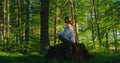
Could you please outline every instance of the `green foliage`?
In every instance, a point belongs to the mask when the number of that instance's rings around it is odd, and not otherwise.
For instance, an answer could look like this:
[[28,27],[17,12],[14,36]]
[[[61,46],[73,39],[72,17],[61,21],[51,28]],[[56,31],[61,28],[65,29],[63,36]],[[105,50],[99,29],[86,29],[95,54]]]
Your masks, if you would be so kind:
[[[76,18],[78,26],[78,32],[79,40],[80,42],[85,44],[88,49],[94,57],[90,60],[88,61],[84,61],[83,59],[82,63],[120,63],[119,61],[120,57],[119,59],[120,54],[118,53],[113,53],[113,50],[111,53],[111,49],[114,49],[115,46],[113,34],[113,29],[115,29],[116,27],[117,33],[120,31],[119,19],[120,21],[120,2],[115,0],[95,0],[95,2],[97,10],[97,17],[100,28],[100,33],[102,41],[102,46],[99,45],[97,35],[97,29],[94,19],[93,22],[94,26],[95,44],[93,44],[92,37],[92,21],[90,13],[91,13],[91,0],[76,0],[76,6],[75,10]],[[7,36],[8,40],[7,49],[8,52],[13,52],[11,53],[0,52],[0,63],[66,63],[66,61],[58,59],[48,60],[44,57],[38,54],[36,55],[26,55],[19,53],[12,53],[15,52],[23,52],[27,49],[28,53],[39,52],[40,48],[40,9],[41,11],[40,4],[41,4],[39,0],[31,0],[30,11],[30,39],[29,43],[26,42],[24,32],[25,34],[25,28],[26,14],[25,16],[26,10],[26,4],[25,0],[20,0],[20,25],[18,25],[18,9],[17,0],[10,0],[10,14],[9,31],[6,36]],[[54,46],[54,23],[56,15],[57,17],[57,32],[59,32],[63,31],[64,25],[64,17],[67,15],[71,16],[70,4],[70,0],[50,0],[49,11],[49,31],[50,41],[50,45]],[[4,0],[0,0],[0,9],[2,9],[0,14],[0,51],[3,51],[4,49],[4,41],[2,27],[7,25],[2,24],[4,15],[3,9],[4,5],[3,7]],[[108,43],[110,48],[106,49],[106,33],[108,33]],[[120,47],[119,48],[120,42],[120,38],[118,33],[117,35],[117,40],[118,50]],[[17,42],[17,39],[18,30],[20,30],[20,34]]]
[[115,53],[114,51],[108,50],[106,48],[100,47],[98,47],[96,48],[92,50],[91,49],[92,56],[93,56],[91,60],[87,61],[83,61],[83,63],[94,63],[92,62],[97,63],[115,63],[113,62],[118,63],[119,63],[119,60],[117,59],[120,59],[119,57],[120,55],[119,53]]

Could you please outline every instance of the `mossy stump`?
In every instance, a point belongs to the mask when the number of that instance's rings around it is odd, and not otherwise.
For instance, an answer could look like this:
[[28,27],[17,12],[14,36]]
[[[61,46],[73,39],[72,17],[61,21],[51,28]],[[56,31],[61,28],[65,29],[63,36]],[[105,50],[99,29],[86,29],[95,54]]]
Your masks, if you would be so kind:
[[55,58],[64,59],[70,61],[70,60],[75,61],[80,61],[81,59],[88,60],[92,57],[91,56],[88,51],[85,47],[85,45],[83,44],[69,43],[71,44],[66,43],[68,44],[64,43],[60,43],[62,44],[58,44],[54,46],[50,47],[47,53],[47,58]]

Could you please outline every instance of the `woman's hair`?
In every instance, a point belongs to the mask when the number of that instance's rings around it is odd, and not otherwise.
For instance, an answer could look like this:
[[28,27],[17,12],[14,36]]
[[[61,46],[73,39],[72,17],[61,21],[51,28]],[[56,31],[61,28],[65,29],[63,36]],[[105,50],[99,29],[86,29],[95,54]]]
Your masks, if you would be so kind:
[[73,27],[73,23],[71,21],[69,16],[67,16],[66,15],[65,20],[67,20],[67,23],[72,25]]

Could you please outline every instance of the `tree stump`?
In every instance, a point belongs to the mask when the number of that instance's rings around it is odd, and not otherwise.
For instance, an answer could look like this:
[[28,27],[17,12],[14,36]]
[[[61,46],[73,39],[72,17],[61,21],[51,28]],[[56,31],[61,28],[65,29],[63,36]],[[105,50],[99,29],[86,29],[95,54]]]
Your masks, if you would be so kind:
[[56,58],[65,59],[70,61],[71,60],[76,61],[80,61],[81,59],[88,60],[89,60],[91,56],[88,51],[85,47],[85,45],[83,44],[69,43],[71,44],[66,43],[68,44],[64,43],[60,43],[62,44],[58,44],[54,46],[50,47],[47,53],[47,57],[50,58]]

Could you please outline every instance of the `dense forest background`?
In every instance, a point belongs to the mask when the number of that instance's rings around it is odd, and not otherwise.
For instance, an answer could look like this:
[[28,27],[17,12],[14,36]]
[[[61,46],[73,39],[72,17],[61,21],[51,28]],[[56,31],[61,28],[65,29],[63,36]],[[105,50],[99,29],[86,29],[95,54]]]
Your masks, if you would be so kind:
[[84,43],[87,48],[89,51],[94,53],[97,52],[106,51],[119,52],[120,46],[120,0],[0,0],[0,46],[0,50],[2,53],[3,55],[3,52],[11,52],[28,53],[26,54],[34,53],[38,53],[45,54],[50,46],[53,46],[62,42],[59,41],[56,33],[59,32],[63,31],[64,23],[64,17],[66,16],[70,16],[73,23],[74,23],[75,31],[77,38],[77,42],[82,43]]

